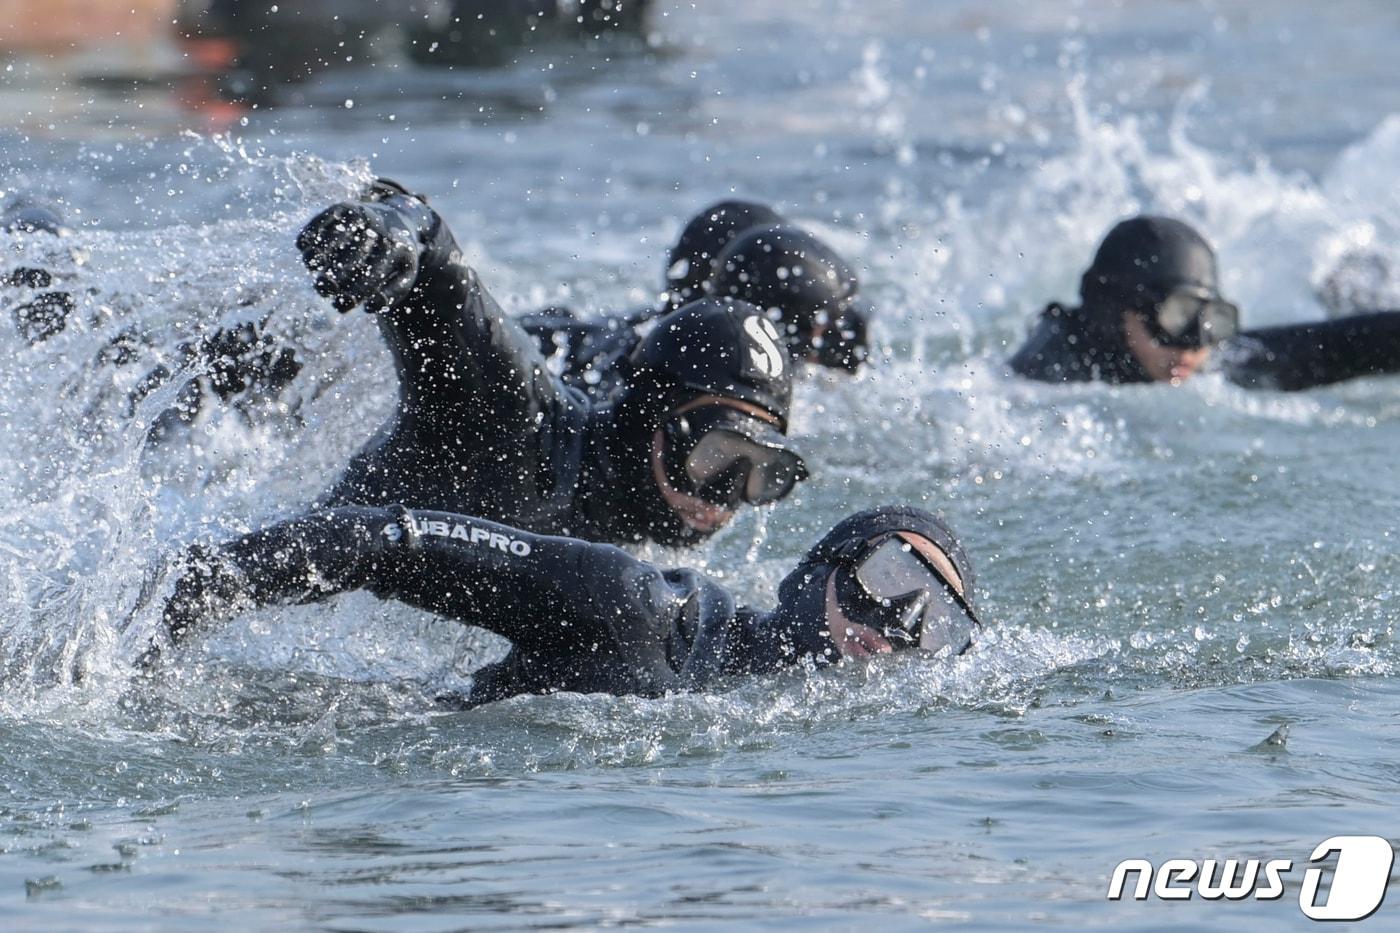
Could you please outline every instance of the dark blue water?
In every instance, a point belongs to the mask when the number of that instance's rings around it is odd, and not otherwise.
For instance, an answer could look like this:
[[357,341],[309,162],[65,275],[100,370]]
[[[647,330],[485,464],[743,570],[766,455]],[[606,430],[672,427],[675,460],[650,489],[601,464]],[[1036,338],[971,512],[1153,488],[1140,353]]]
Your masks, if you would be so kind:
[[[321,928],[407,930],[668,924],[1057,926],[1273,928],[1302,923],[1296,874],[1277,903],[1108,903],[1109,873],[1124,858],[1306,858],[1329,835],[1392,832],[1397,795],[1400,382],[1382,378],[1293,396],[1245,392],[1209,375],[1181,387],[1049,387],[1016,382],[1000,365],[1044,300],[1073,298],[1079,272],[1109,223],[1143,209],[1193,220],[1219,246],[1227,290],[1254,325],[1321,316],[1314,292],[1349,251],[1400,258],[1399,9],[1389,2],[1257,3],[818,3],[661,3],[650,42],[538,51],[501,73],[430,73],[390,64],[327,76],[303,91],[312,105],[251,112],[218,137],[161,87],[79,81],[85,68],[129,69],[119,58],[0,62],[0,189],[57,198],[80,226],[59,250],[0,237],[7,264],[39,260],[69,277],[81,299],[75,325],[39,348],[12,341],[0,361],[0,909],[17,929]],[[495,294],[513,310],[564,300],[592,310],[643,304],[659,287],[664,254],[685,216],[728,193],[772,200],[854,257],[880,310],[880,364],[854,381],[814,375],[799,386],[794,430],[818,478],[777,510],[746,515],[699,553],[643,552],[659,561],[702,565],[757,602],[832,519],[878,501],[920,502],[943,511],[969,541],[995,629],[973,655],[940,666],[900,659],[758,680],[728,694],[644,700],[560,695],[443,715],[431,703],[502,647],[484,635],[364,596],[246,616],[192,647],[158,684],[133,678],[130,662],[156,619],[140,588],[184,542],[253,528],[308,503],[387,414],[395,394],[388,360],[370,320],[333,314],[313,293],[291,243],[298,225],[378,172],[431,194]],[[141,442],[173,388],[131,410],[126,398],[140,372],[97,362],[115,335],[144,334],[156,359],[195,333],[265,315],[312,360],[287,396],[249,411],[219,410],[155,450]],[[1400,283],[1385,277],[1367,287],[1396,297]]]

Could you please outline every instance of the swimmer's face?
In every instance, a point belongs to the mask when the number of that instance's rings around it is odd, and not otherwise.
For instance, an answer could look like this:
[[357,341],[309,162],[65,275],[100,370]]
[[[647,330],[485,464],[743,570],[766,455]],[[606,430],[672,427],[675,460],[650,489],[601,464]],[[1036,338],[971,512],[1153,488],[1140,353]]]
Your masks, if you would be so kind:
[[[835,588],[836,572],[834,571],[827,577],[825,602],[827,632],[842,657],[862,657],[891,652],[895,649],[882,634],[873,628],[851,621],[840,607]],[[947,555],[929,539],[911,532],[896,532],[898,536],[926,558],[960,596],[965,595],[962,578]]]
[[[735,512],[679,490],[668,481],[663,458],[664,433],[659,428],[653,436],[650,454],[652,472],[660,493],[667,505],[691,530],[711,535],[734,517]],[[778,420],[762,408],[741,400],[713,395],[702,395],[673,410],[670,415],[678,415],[707,405],[723,405],[778,427]]]
[[1124,315],[1123,323],[1126,346],[1154,381],[1179,385],[1200,369],[1207,361],[1211,352],[1211,346],[1188,348],[1167,346],[1156,342],[1141,314],[1130,312]]

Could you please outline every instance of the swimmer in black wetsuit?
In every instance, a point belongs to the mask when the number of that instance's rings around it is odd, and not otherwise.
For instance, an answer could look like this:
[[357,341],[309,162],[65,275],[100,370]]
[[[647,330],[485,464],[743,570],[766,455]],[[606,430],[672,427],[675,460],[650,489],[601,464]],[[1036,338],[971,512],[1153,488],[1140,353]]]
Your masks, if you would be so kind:
[[321,505],[409,505],[478,516],[542,534],[565,534],[594,541],[627,542],[648,538],[666,544],[690,544],[723,526],[742,503],[761,505],[783,499],[806,474],[805,465],[784,443],[791,396],[791,366],[772,321],[744,302],[712,298],[691,302],[665,316],[623,361],[627,384],[606,402],[593,402],[549,373],[534,341],[506,316],[463,260],[450,229],[424,201],[391,182],[379,182],[362,200],[334,205],[310,221],[297,240],[318,290],[344,312],[360,304],[372,313],[395,359],[400,388],[398,413],[353,460]]
[[[241,406],[252,397],[274,397],[293,380],[302,367],[291,348],[280,345],[266,333],[265,322],[248,321],[181,344],[170,358],[153,366],[129,395],[132,410],[147,396],[183,371],[194,369],[200,373],[183,386],[173,407],[157,416],[148,438],[154,441],[166,435],[175,424],[193,422],[211,395],[226,404]],[[21,197],[0,213],[0,230],[17,238],[42,237],[49,245],[43,266],[24,266],[0,272],[0,296],[20,336],[31,346],[40,345],[66,330],[78,306],[71,272],[62,271],[74,261],[62,244],[71,233],[56,210]],[[114,338],[102,351],[99,361],[119,366],[132,365],[151,349],[140,335],[127,331]],[[90,326],[101,326],[102,318],[96,313]]]
[[938,657],[966,651],[978,630],[971,565],[951,529],[927,512],[912,508],[880,508],[846,518],[824,537],[780,584],[777,609],[767,612],[737,605],[732,594],[695,570],[658,568],[612,546],[534,534],[465,516],[408,509],[349,507],[320,511],[258,531],[217,549],[192,548],[162,617],[171,640],[177,643],[212,622],[253,606],[316,602],[350,590],[363,590],[497,633],[513,643],[507,658],[478,670],[471,689],[456,705],[471,706],[518,694],[564,691],[646,695],[710,687],[726,675],[767,672],[809,661],[821,666],[837,659],[919,647]]
[[[38,267],[18,267],[0,273],[0,285],[9,289],[5,302],[18,332],[31,345],[37,344],[62,331],[76,306],[73,296],[69,291],[52,289],[56,279],[50,269]],[[63,238],[68,231],[61,218],[54,210],[19,198],[0,213],[0,231],[19,237],[38,235],[48,238]]]
[[736,200],[716,203],[701,211],[687,224],[669,255],[665,292],[658,306],[620,315],[581,321],[570,309],[551,308],[519,318],[524,329],[537,339],[545,356],[560,355],[563,380],[594,397],[605,398],[621,384],[624,375],[617,365],[641,339],[639,328],[687,302],[708,296],[729,297],[757,305],[775,322],[795,360],[852,372],[866,359],[866,338],[872,306],[859,295],[858,275],[828,245],[761,204]]
[[1381,311],[1316,322],[1239,331],[1239,310],[1220,295],[1215,253],[1199,233],[1179,220],[1141,215],[1119,223],[1109,232],[1081,281],[1081,307],[1048,306],[1024,346],[1011,358],[1010,367],[1021,376],[1048,382],[1181,383],[1214,357],[1225,377],[1243,387],[1295,391],[1363,376],[1400,372],[1400,312]]

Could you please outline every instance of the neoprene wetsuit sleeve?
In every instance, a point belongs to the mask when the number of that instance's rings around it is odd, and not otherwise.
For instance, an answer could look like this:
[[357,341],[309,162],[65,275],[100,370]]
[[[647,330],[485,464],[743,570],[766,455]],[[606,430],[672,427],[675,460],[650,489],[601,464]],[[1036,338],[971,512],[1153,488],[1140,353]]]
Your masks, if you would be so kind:
[[1222,346],[1223,368],[1228,379],[1244,387],[1296,391],[1359,377],[1400,372],[1400,311],[1382,311],[1317,322],[1264,328],[1243,332]]
[[463,261],[459,247],[444,221],[422,201],[403,193],[382,198],[378,204],[397,213],[415,231],[421,246],[418,275],[408,295],[375,316],[394,358],[407,415],[418,421],[421,429],[436,425],[454,434],[465,424],[478,431],[486,428],[513,435],[524,427],[536,425],[541,411],[556,403],[558,391],[535,342],[506,314],[483,286],[476,272]]
[[598,325],[591,321],[581,321],[571,309],[563,307],[550,307],[522,315],[515,319],[528,336],[534,339],[542,355],[548,357],[553,355],[561,345],[568,342],[577,333],[589,330]]
[[688,649],[678,636],[682,614],[695,596],[689,575],[664,572],[616,547],[564,537],[536,535],[496,523],[449,513],[352,506],[319,511],[254,532],[216,549],[192,548],[186,570],[164,612],[172,639],[179,641],[192,627],[260,605],[317,602],[338,593],[360,589],[503,635],[525,651],[622,659],[633,682],[652,685],[656,691],[670,689],[675,679],[669,658]]
[[376,537],[391,518],[386,509],[347,507],[315,512],[256,531],[217,547],[194,545],[183,554],[184,571],[164,609],[164,621],[172,640],[178,643],[192,631],[252,607],[312,602],[367,585],[372,564],[371,558],[378,543]]

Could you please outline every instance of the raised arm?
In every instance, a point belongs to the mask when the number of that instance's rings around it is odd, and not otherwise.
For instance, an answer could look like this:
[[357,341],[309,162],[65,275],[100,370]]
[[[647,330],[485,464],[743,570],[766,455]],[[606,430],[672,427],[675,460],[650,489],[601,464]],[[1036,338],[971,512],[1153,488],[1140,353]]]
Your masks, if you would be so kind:
[[363,200],[334,205],[311,220],[296,241],[307,265],[316,274],[315,287],[343,312],[362,304],[376,319],[395,359],[405,417],[415,419],[421,427],[456,431],[465,425],[513,433],[536,422],[538,413],[556,402],[557,389],[533,340],[508,318],[481,283],[477,273],[463,262],[460,250],[447,225],[425,202],[390,182],[379,182]]
[[674,678],[667,659],[688,647],[678,638],[685,607],[697,597],[693,574],[663,571],[614,547],[563,537],[536,535],[492,522],[447,513],[391,508],[346,507],[320,511],[266,528],[219,547],[193,549],[163,618],[176,643],[201,626],[255,606],[316,602],[342,592],[361,589],[503,635],[524,651],[624,660],[629,675],[668,690]]
[[1400,373],[1400,311],[1381,311],[1318,322],[1265,328],[1243,332],[1222,348],[1224,370],[1228,378],[1245,387],[1295,391],[1365,376]]

